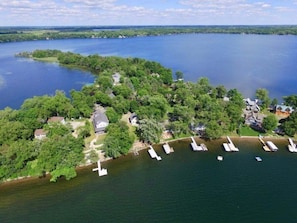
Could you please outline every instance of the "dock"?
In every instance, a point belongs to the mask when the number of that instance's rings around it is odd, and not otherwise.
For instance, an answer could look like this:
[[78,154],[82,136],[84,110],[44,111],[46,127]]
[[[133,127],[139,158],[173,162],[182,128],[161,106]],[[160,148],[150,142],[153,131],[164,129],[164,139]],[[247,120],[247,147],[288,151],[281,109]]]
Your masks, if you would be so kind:
[[158,160],[159,161],[163,159],[161,157],[157,155],[156,151],[154,150],[152,146],[148,146],[151,148],[148,150],[148,152],[152,159],[154,159],[154,158]]
[[92,169],[93,172],[98,171],[98,175],[100,176],[104,176],[108,174],[107,171],[107,169],[101,168],[101,164],[99,159],[97,162],[97,168]]
[[238,152],[239,150],[234,144],[231,139],[227,136],[228,143],[223,143],[223,146],[226,152]]
[[192,143],[191,141],[191,146],[194,152],[195,151],[202,151],[202,148],[199,146],[197,144],[193,137],[191,137]]
[[270,148],[268,147],[260,135],[259,138],[260,142],[264,145],[263,146],[264,151],[269,152],[271,152]]
[[293,153],[297,152],[297,146],[290,137],[288,140],[289,140],[289,144],[288,147],[289,151]]
[[164,144],[162,145],[164,146],[162,146],[166,154],[170,154],[170,153],[174,152],[173,148],[168,145],[170,144],[166,143]]

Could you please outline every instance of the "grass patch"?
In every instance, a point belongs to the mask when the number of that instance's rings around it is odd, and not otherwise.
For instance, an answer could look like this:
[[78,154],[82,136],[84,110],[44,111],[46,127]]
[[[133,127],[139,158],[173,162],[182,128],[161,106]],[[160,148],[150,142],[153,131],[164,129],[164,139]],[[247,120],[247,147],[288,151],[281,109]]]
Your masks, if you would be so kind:
[[243,125],[243,126],[240,127],[239,131],[239,135],[242,136],[259,136],[260,133],[257,131],[256,131],[250,127],[248,126]]

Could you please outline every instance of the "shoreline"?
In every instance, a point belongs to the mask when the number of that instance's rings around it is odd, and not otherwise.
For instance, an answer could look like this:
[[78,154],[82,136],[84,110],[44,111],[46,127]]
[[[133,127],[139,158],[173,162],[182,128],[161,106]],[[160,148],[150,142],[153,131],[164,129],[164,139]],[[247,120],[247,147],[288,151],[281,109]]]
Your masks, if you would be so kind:
[[[13,179],[9,179],[2,182],[0,182],[0,187],[2,186],[13,185],[21,183],[31,182],[36,180],[36,181],[44,179],[50,179],[50,175],[48,172],[44,177],[36,176],[26,176],[20,177]],[[159,146],[165,143],[171,143],[184,140],[188,140],[192,137],[190,136],[181,138],[173,139],[163,140],[160,142],[152,145],[152,146],[157,145]],[[128,154],[133,154],[133,152],[135,156],[135,149],[136,149],[137,152],[145,150],[149,148],[149,144],[143,143],[141,143],[142,146],[136,148],[132,147]],[[230,138],[235,139],[247,139],[256,140],[260,137],[256,136],[229,136]],[[75,168],[76,171],[88,168],[88,167],[97,165],[94,163],[86,163],[80,165],[76,167]],[[275,136],[264,136],[262,137],[266,139],[277,140],[288,140],[288,137],[280,136],[279,137]],[[104,163],[108,161],[112,161],[115,159],[108,157],[106,157],[102,160],[99,162]],[[199,138],[205,141],[205,140],[198,136],[191,136],[195,139]],[[221,140],[227,137],[227,135],[225,135],[218,139]],[[210,140],[208,141],[212,141],[214,140]],[[136,144],[139,145],[141,144]]]

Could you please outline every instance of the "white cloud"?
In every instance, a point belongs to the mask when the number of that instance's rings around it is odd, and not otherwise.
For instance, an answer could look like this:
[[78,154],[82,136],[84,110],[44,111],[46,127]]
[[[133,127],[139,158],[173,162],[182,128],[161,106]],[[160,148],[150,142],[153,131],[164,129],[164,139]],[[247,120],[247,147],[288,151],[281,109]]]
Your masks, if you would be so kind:
[[150,24],[159,24],[163,25],[172,24],[260,24],[294,23],[297,24],[297,0],[292,1],[288,0],[284,1],[262,0],[258,1],[250,0],[173,0],[167,1],[153,0],[145,5],[148,1],[124,0],[43,0],[0,0],[0,26],[7,25],[120,25],[131,24],[135,25]]

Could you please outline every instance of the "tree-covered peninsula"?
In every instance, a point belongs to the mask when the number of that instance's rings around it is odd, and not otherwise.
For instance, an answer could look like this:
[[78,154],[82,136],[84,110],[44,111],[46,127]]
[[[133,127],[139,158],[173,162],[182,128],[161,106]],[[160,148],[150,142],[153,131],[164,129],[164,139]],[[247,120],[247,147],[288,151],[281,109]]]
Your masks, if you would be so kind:
[[[166,130],[172,133],[174,138],[178,138],[198,134],[204,138],[213,139],[218,138],[227,133],[234,133],[243,122],[242,110],[245,106],[241,93],[236,89],[227,90],[224,86],[211,86],[207,78],[202,77],[195,83],[182,81],[183,74],[179,70],[175,75],[177,80],[173,80],[172,71],[158,63],[137,58],[103,57],[99,55],[84,56],[77,54],[55,50],[37,50],[31,53],[25,52],[17,55],[45,61],[55,61],[63,66],[90,71],[96,76],[95,84],[84,86],[80,91],[72,90],[68,98],[64,92],[57,91],[55,95],[36,96],[25,100],[20,109],[16,110],[9,108],[0,111],[0,181],[25,176],[41,176],[49,172],[52,181],[56,181],[61,175],[69,179],[76,176],[75,167],[85,163],[87,159],[95,162],[98,158],[97,154],[93,152],[87,158],[84,153],[90,136],[95,134],[92,122],[94,112],[99,108],[104,111],[108,119],[109,123],[99,143],[106,156],[115,158],[128,153],[131,149],[133,143],[136,139],[149,144],[160,142],[161,134]],[[138,120],[137,127],[132,126],[122,118],[128,114],[135,114]],[[296,126],[296,118],[293,114],[287,122],[292,130],[291,134],[295,134],[297,129],[290,126]],[[39,139],[35,137],[36,130],[40,130],[46,137]],[[287,99],[291,101],[297,98],[293,96]],[[267,126],[271,127],[270,118],[267,122]],[[75,121],[80,127],[74,128]]]

